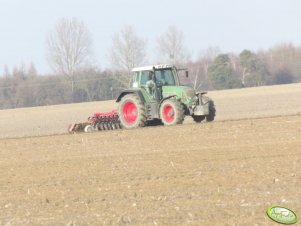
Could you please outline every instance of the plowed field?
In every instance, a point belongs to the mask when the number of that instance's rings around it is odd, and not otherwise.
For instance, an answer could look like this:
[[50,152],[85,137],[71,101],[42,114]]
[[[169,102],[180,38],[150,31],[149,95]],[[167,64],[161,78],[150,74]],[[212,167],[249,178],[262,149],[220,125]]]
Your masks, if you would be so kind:
[[195,124],[188,118],[183,125],[168,127],[160,126],[129,130],[122,130],[70,135],[64,134],[69,123],[83,120],[95,111],[109,110],[117,105],[112,102],[104,102],[31,108],[0,111],[0,225],[277,225],[266,216],[265,210],[271,205],[283,205],[301,214],[301,84],[213,92],[208,94],[216,102],[217,114],[216,121],[205,124]]

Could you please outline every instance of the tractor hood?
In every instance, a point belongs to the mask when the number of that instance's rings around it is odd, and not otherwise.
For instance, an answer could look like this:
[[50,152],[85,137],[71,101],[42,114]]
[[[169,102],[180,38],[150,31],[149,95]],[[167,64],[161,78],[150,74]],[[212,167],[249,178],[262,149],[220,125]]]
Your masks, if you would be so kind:
[[180,98],[182,102],[186,104],[191,103],[195,100],[195,91],[193,88],[185,86],[163,86],[162,88],[163,94],[163,98],[170,96],[175,95],[179,98]]

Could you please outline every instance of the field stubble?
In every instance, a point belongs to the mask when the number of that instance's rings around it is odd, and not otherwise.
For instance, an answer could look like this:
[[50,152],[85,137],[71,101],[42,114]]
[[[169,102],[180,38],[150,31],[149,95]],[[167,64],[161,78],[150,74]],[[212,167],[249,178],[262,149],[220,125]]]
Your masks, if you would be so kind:
[[[184,125],[169,127],[158,126],[132,130],[122,130],[88,134],[62,135],[48,135],[65,132],[68,123],[80,120],[96,110],[109,110],[116,105],[112,102],[65,105],[26,109],[0,111],[1,137],[11,137],[0,141],[0,225],[89,225],[274,225],[265,213],[267,207],[273,204],[284,205],[301,213],[301,175],[301,114],[301,101],[297,101],[301,94],[301,86],[298,84],[286,86],[264,87],[252,89],[221,91],[209,93],[217,105],[217,122],[205,124],[194,124],[188,119]],[[12,127],[11,116],[21,124]],[[47,135],[37,137],[33,135]]]

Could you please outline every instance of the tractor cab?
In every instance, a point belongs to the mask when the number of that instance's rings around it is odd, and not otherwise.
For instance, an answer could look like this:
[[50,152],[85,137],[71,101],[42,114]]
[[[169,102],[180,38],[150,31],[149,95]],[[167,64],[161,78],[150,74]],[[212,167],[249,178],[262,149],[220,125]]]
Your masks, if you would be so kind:
[[179,86],[179,81],[176,68],[170,65],[156,65],[154,66],[142,67],[133,69],[132,80],[132,84],[133,88],[147,87],[148,86],[147,82],[152,81],[150,80],[155,81],[157,86]]
[[180,85],[177,69],[171,65],[156,65],[154,66],[142,67],[133,69],[132,80],[132,88],[137,88],[144,89],[148,94],[150,99],[158,99],[160,100],[165,97],[169,95],[175,95],[175,92],[168,92],[171,90],[175,91],[175,87],[179,87]]

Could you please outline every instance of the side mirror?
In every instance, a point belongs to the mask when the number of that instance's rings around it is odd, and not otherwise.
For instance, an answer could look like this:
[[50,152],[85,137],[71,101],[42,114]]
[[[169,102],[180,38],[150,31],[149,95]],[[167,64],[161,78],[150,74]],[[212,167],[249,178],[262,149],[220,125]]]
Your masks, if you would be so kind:
[[186,78],[190,77],[189,76],[189,72],[187,71],[185,71]]

